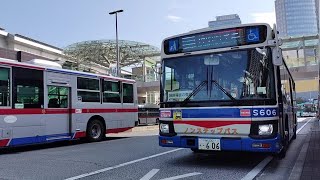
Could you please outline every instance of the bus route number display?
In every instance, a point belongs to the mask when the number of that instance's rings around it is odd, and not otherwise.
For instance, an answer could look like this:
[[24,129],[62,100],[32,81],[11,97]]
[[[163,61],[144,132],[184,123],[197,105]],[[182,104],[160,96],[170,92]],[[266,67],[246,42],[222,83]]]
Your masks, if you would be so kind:
[[164,48],[165,54],[173,54],[189,52],[196,51],[204,50],[221,48],[239,46],[245,45],[256,44],[265,42],[267,34],[267,27],[263,25],[257,26],[252,26],[233,28],[226,29],[220,30],[215,30],[187,35],[170,39],[164,41]]

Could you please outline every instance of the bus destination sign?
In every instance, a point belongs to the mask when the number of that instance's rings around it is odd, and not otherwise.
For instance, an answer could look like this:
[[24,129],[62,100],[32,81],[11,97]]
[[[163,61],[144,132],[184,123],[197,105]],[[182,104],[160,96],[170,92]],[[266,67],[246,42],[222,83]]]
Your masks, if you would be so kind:
[[267,32],[267,27],[263,25],[258,25],[260,26],[255,26],[241,27],[228,29],[208,31],[206,32],[196,33],[191,35],[187,35],[171,39],[164,41],[164,48],[165,54],[174,54],[188,52],[204,50],[221,48],[238,46],[254,44],[262,43],[266,40]]

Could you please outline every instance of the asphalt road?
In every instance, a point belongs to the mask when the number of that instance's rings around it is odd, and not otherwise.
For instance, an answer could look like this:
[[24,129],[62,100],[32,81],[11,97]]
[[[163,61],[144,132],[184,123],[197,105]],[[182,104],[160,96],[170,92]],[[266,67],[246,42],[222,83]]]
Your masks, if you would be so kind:
[[[156,130],[152,131],[148,131],[144,136],[139,132],[133,133],[134,137],[130,137],[130,133],[125,133],[126,138],[116,137],[112,137],[102,142],[94,143],[87,143],[79,141],[69,142],[63,142],[45,145],[41,145],[2,150],[0,152],[0,179],[96,179],[125,180],[129,179],[138,180],[163,180],[186,179],[203,179],[207,180],[218,179],[240,179],[244,177],[263,160],[269,155],[246,153],[228,153],[205,155],[207,154],[194,154],[188,149],[164,148],[158,146],[158,140],[156,134]],[[308,126],[305,126],[294,142],[290,147],[288,155],[289,160],[283,160],[273,159],[265,169],[258,175],[257,179],[268,179],[270,174],[278,175],[274,177],[282,177],[281,174],[290,172],[290,168],[294,163],[295,157],[299,150],[299,146],[303,141],[304,133],[307,133]],[[279,164],[284,167],[287,162],[287,169],[284,171],[279,170]],[[300,128],[304,122],[299,123]]]

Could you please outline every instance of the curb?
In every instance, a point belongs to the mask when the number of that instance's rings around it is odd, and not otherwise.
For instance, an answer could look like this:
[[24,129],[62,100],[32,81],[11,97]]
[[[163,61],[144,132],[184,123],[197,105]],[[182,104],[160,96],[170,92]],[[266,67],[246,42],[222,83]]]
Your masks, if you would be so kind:
[[132,132],[136,132],[147,131],[158,130],[159,128],[159,126],[157,125],[153,125],[155,126],[148,126],[136,127],[132,129]]
[[305,141],[300,152],[298,157],[293,168],[289,177],[289,180],[300,180],[301,175],[303,170],[303,168],[305,161],[307,153],[308,148],[309,146],[311,135],[311,131],[310,131],[304,141]]
[[136,132],[151,131],[158,130],[159,128],[159,126],[157,125],[154,125],[150,126],[141,126],[135,127],[125,132]]

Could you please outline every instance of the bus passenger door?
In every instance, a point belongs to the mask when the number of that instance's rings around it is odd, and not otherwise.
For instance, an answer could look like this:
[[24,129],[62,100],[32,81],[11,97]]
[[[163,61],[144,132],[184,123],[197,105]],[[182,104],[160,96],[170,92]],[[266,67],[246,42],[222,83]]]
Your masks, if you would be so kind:
[[47,141],[66,139],[68,139],[72,138],[71,135],[71,125],[72,119],[71,114],[72,116],[71,101],[71,92],[69,87],[50,85],[47,86],[48,98],[48,109],[46,109],[46,129]]
[[138,108],[136,103],[137,99],[137,93],[135,84],[131,83],[124,83],[123,81],[122,86],[122,103],[123,101],[122,108],[123,108],[122,119],[120,126],[120,127],[124,128],[129,127],[134,127],[135,123],[138,119],[138,115],[137,110]]

